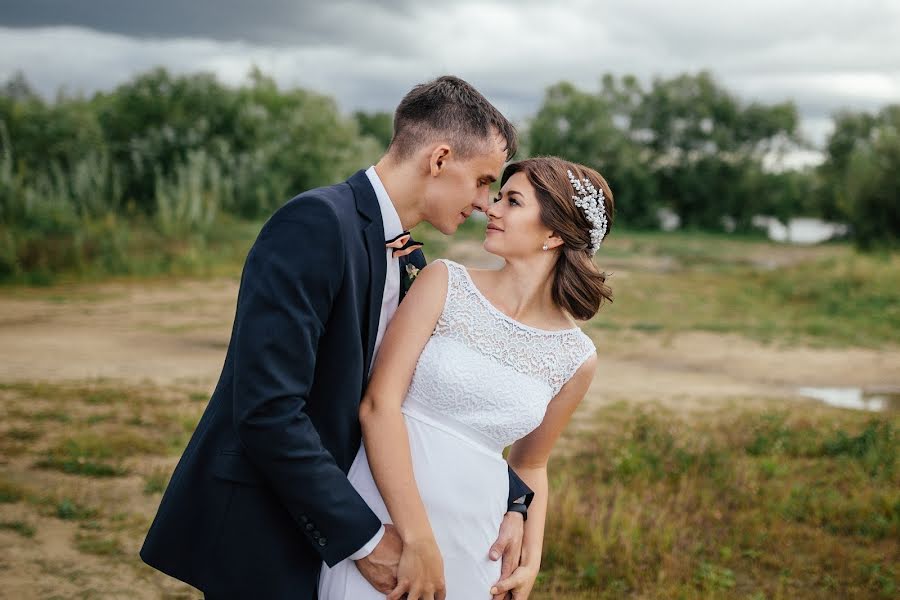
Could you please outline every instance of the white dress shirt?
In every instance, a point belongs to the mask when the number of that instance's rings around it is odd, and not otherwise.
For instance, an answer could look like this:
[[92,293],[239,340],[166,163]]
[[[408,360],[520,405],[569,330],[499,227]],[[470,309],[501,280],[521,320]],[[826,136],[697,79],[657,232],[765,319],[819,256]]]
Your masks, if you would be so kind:
[[[373,365],[383,339],[385,331],[399,304],[400,282],[399,259],[393,257],[393,249],[386,247],[385,252],[387,270],[377,333],[372,360]],[[373,165],[366,172],[378,200],[384,228],[384,237],[386,241],[397,237],[404,231],[398,214]],[[383,525],[376,535],[360,549],[348,557],[352,560],[359,560],[369,555],[382,539],[385,533]]]

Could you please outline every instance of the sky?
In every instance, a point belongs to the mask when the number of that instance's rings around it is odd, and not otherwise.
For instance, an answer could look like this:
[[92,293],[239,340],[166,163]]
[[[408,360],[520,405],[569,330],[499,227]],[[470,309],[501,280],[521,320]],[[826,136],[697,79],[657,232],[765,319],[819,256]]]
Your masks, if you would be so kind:
[[22,70],[33,87],[50,99],[62,88],[72,94],[108,90],[159,64],[178,74],[210,70],[226,83],[240,85],[254,64],[284,87],[304,87],[334,96],[343,110],[391,110],[414,84],[450,72],[471,82],[512,119],[521,123],[538,109],[546,87],[565,79],[588,91],[597,91],[602,74],[634,74],[647,84],[654,78],[708,70],[741,100],[769,102],[795,101],[800,112],[803,133],[814,143],[821,144],[830,130],[831,114],[842,109],[873,111],[900,100],[900,0],[736,0],[667,2],[646,0],[495,0],[442,2],[338,0],[315,2],[304,0],[0,0],[0,82]]

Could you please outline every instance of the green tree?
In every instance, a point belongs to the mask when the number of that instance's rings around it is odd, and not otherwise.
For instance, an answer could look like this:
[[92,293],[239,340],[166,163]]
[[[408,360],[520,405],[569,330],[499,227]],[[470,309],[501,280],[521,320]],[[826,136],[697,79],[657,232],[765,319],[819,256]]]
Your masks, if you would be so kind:
[[817,195],[822,215],[828,219],[840,220],[848,218],[845,208],[849,206],[847,196],[847,177],[852,155],[859,145],[870,143],[872,134],[878,120],[876,115],[863,112],[842,111],[834,115],[834,128],[824,146],[825,159],[817,170],[820,186]]
[[393,135],[393,117],[390,113],[383,111],[372,112],[356,111],[353,115],[357,123],[361,134],[369,136],[377,140],[382,149],[387,149]]
[[[775,214],[788,216],[795,207],[785,204],[797,201],[796,195],[783,193],[780,187],[789,178],[764,175],[761,161],[769,152],[802,144],[797,131],[798,115],[792,103],[766,105],[758,103],[743,104],[707,73],[654,80],[646,90],[634,76],[604,76],[598,93],[584,93],[565,81],[548,89],[540,109],[529,127],[529,143],[533,154],[554,154],[595,167],[609,177],[616,198],[617,212],[629,226],[657,226],[656,213],[661,205],[673,208],[685,226],[718,230],[727,216],[742,229],[750,228],[753,214],[776,209]],[[780,198],[778,206],[771,206],[774,198]]]
[[238,106],[236,93],[218,82],[212,74],[198,74],[174,77],[164,69],[159,68],[142,75],[106,94],[98,94],[93,101],[105,136],[115,161],[123,170],[125,196],[145,213],[153,213],[155,205],[155,186],[159,172],[168,177],[175,172],[176,166],[186,162],[189,152],[204,149],[220,153],[231,146]]
[[[900,242],[900,105],[891,105],[882,110],[870,120],[862,116],[847,122],[864,125],[857,130],[868,134],[856,138],[849,153],[838,152],[834,157],[829,155],[832,165],[845,164],[843,185],[838,184],[838,207],[847,218],[853,230],[853,235],[857,245],[864,249],[897,246]],[[829,150],[836,148],[843,150],[852,145],[842,142],[847,133],[843,128],[836,128],[833,137],[841,137],[829,144]],[[865,124],[872,124],[866,133]],[[840,175],[836,166],[834,175]]]
[[[752,215],[769,209],[767,200],[778,194],[779,178],[759,176],[764,156],[784,145],[800,146],[801,142],[797,129],[798,119],[796,108],[790,102],[767,105],[756,103],[744,105],[706,72],[693,75],[683,75],[668,79],[655,79],[633,114],[632,128],[643,133],[641,137],[652,154],[652,165],[658,181],[663,203],[674,208],[684,226],[718,230],[725,216],[734,219],[739,228],[749,228]],[[789,214],[793,207],[781,206],[780,214]]]
[[636,81],[628,77],[619,88],[611,78],[606,78],[601,94],[584,93],[570,83],[562,82],[547,89],[542,105],[527,127],[528,147],[532,155],[554,155],[595,168],[608,179],[615,198],[616,217],[633,227],[655,227],[658,198],[655,183],[647,168],[641,148],[632,138],[629,129],[631,106],[628,101],[629,93]]
[[66,170],[76,163],[89,151],[104,152],[105,142],[102,129],[91,104],[83,99],[61,97],[56,103],[47,103],[31,91],[25,79],[19,74],[6,83],[0,96],[0,119],[5,125],[11,144],[15,149],[18,165],[26,179],[31,180],[41,171],[56,165]]

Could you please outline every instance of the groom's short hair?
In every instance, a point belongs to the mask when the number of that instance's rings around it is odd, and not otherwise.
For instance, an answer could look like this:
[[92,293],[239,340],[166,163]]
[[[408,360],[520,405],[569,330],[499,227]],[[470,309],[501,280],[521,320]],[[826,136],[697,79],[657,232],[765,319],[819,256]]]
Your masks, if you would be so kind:
[[393,135],[388,151],[400,160],[407,158],[422,145],[442,139],[447,141],[461,158],[466,159],[487,146],[494,135],[498,134],[504,139],[507,159],[511,159],[517,148],[517,134],[514,127],[486,98],[467,82],[457,77],[447,75],[416,86],[404,97],[395,111]]

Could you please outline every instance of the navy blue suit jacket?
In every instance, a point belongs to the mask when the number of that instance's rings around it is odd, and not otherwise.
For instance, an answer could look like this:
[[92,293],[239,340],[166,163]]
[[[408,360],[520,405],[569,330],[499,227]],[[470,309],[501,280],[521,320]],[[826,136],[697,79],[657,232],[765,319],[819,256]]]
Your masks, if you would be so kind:
[[[233,329],[222,373],[209,403],[171,478],[140,554],[146,563],[217,598],[314,599],[321,562],[334,565],[356,551],[375,534],[382,524],[345,477],[362,440],[357,410],[367,382],[376,337],[385,277],[384,231],[377,197],[362,170],[343,183],[306,192],[289,201],[266,222],[249,253],[242,274]],[[510,470],[510,501],[531,492]],[[405,260],[424,267],[424,257],[419,250]]]

